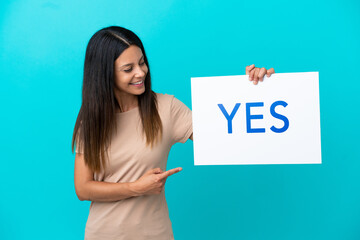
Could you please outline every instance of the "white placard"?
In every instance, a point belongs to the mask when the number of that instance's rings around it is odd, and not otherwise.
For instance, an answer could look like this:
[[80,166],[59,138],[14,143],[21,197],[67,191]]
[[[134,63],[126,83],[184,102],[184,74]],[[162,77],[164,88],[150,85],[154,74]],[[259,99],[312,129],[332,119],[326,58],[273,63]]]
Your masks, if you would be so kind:
[[234,76],[204,77],[191,78],[193,122],[194,154],[195,165],[219,165],[242,164],[296,164],[321,163],[320,109],[319,104],[319,72],[307,72],[305,73],[285,73],[273,74],[270,78],[264,77],[264,81],[254,85],[248,79],[248,75]]

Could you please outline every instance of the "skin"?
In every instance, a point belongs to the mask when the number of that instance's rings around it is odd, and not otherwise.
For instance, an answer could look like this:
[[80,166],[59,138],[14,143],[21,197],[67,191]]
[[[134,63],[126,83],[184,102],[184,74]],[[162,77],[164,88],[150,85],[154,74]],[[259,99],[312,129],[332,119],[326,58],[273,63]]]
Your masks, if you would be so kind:
[[[115,96],[121,108],[122,112],[128,111],[138,106],[138,100],[137,96],[141,94],[145,91],[145,84],[139,87],[131,84],[141,81],[144,81],[148,72],[148,68],[144,61],[144,57],[140,48],[134,45],[132,45],[124,51],[116,60],[114,64]],[[167,177],[182,170],[182,168],[175,168],[164,172],[159,168],[151,169],[131,185],[133,193],[134,191],[137,196],[152,194],[160,194],[165,184]]]
[[138,100],[137,96],[142,94],[145,90],[145,85],[139,86],[132,85],[131,83],[135,83],[140,81],[144,81],[146,76],[148,72],[148,68],[144,61],[144,57],[142,52],[140,48],[134,45],[131,45],[117,58],[114,64],[115,96],[121,108],[122,112],[128,111],[138,106]]
[[271,74],[275,73],[274,69],[272,68],[271,68],[268,70],[263,67],[262,68],[258,68],[253,64],[251,65],[250,65],[245,68],[246,74],[247,75],[249,75],[249,79],[251,82],[252,80],[254,85],[257,85],[259,81],[262,82],[265,75],[266,74],[268,78],[269,76],[270,78]]
[[[119,201],[123,199],[145,195],[159,194],[163,191],[167,178],[172,175],[181,171],[181,167],[176,168],[165,171],[160,168],[150,169],[142,176],[134,182],[122,183],[114,183],[94,181],[93,176],[94,173],[86,166],[83,154],[76,152],[75,161],[75,166],[74,177],[76,194],[81,201],[85,200],[103,202]],[[131,84],[137,82],[144,80],[148,71],[148,67],[144,62],[142,50],[136,46],[131,45],[117,58],[114,64],[115,95],[120,107],[117,112],[126,112],[138,106],[138,101],[137,96],[141,94],[145,91],[145,86],[135,86]],[[249,79],[253,84],[257,85],[259,81],[263,81],[265,74],[269,77],[274,73],[274,69],[256,68],[253,64],[245,68],[246,75],[249,75]],[[188,138],[193,140],[193,134]]]
[[[75,166],[74,177],[76,194],[81,201],[87,200],[91,201],[106,202],[117,201],[132,197],[154,194],[160,194],[163,190],[167,177],[168,177],[182,170],[182,168],[176,168],[165,171],[159,168],[151,169],[147,171],[144,175],[134,182],[122,183],[114,183],[94,181],[93,176],[93,172],[86,166],[83,154],[77,153],[75,157]],[[142,50],[136,46],[132,45],[124,51],[114,62],[114,76],[115,86],[114,93],[120,107],[117,112],[126,112],[138,106],[138,100],[137,96],[141,94],[145,91],[145,85],[136,86],[132,84],[144,80],[148,71],[148,67],[144,62]]]

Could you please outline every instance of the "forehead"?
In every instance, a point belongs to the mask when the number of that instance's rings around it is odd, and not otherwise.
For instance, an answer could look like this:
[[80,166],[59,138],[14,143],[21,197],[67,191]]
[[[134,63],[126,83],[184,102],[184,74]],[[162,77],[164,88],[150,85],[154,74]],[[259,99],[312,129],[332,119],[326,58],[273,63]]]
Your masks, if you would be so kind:
[[117,59],[116,58],[115,64],[120,65],[128,64],[131,63],[138,62],[140,58],[141,58],[143,54],[140,48],[134,45],[131,45],[131,46],[124,50]]

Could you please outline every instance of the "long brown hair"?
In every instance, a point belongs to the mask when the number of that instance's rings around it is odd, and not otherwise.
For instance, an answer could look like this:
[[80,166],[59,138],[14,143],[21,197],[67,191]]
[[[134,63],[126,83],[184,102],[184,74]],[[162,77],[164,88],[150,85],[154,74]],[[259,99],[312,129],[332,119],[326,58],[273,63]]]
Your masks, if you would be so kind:
[[139,111],[144,133],[146,137],[146,144],[151,147],[162,138],[162,123],[157,108],[157,102],[156,95],[151,89],[151,84],[150,69],[143,45],[139,37],[131,31],[122,27],[112,26],[100,30],[92,36],[87,46],[85,58],[82,94],[82,104],[75,125],[72,140],[72,153],[76,145],[79,150],[84,152],[84,156],[85,162],[93,172],[99,172],[106,167],[107,151],[110,144],[110,139],[111,133],[117,129],[116,116],[116,109],[119,109],[119,104],[115,98],[114,89],[114,63],[121,53],[131,45],[136,45],[141,49],[144,56],[145,63],[148,67],[148,72],[145,79],[145,92],[138,96],[139,107]]

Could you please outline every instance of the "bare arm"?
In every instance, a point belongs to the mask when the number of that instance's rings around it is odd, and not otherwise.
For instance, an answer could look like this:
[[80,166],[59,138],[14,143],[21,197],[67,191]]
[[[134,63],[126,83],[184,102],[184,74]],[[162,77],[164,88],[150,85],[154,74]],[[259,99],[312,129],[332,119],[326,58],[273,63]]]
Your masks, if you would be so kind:
[[77,153],[75,157],[75,166],[74,177],[76,194],[81,201],[87,200],[92,201],[107,202],[116,201],[132,197],[138,195],[131,189],[131,183],[111,183],[96,181],[94,181],[93,177],[93,173],[88,167],[85,163],[83,154]]
[[143,195],[160,194],[163,189],[167,177],[182,170],[181,168],[172,169],[164,172],[159,168],[149,170],[135,182],[121,183],[111,183],[98,181],[94,181],[92,172],[85,163],[83,154],[77,153],[75,157],[75,166],[74,177],[76,194],[81,201],[87,200],[101,202],[112,202]]

